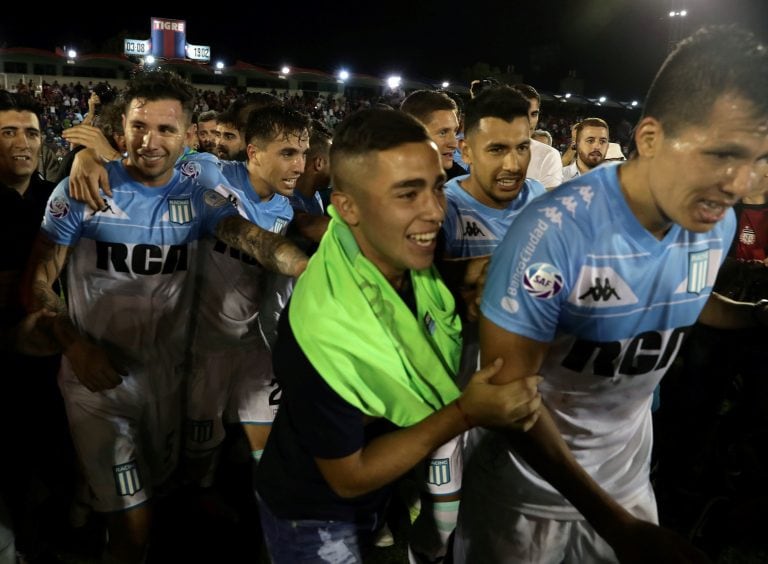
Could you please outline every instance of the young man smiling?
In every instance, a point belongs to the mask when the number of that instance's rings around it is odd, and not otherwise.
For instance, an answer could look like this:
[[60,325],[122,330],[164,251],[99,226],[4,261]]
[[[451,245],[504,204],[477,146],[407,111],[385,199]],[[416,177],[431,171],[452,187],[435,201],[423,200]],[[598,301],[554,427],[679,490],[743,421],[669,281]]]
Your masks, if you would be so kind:
[[382,526],[390,485],[437,447],[475,424],[526,427],[535,420],[538,401],[534,378],[518,381],[515,387],[491,387],[486,382],[500,367],[495,363],[477,373],[461,395],[453,380],[461,348],[460,329],[452,297],[433,268],[433,257],[444,210],[443,182],[446,177],[435,147],[421,123],[398,111],[371,109],[352,114],[337,130],[330,153],[333,184],[331,223],[307,271],[299,279],[286,313],[282,316],[275,355],[275,371],[283,388],[283,398],[256,477],[263,527],[272,562],[279,564],[299,562],[362,562],[362,554],[371,546],[373,535]]
[[[306,264],[306,256],[278,235],[264,230],[244,220],[226,198],[173,169],[184,148],[192,113],[195,88],[172,73],[156,72],[136,77],[127,85],[124,121],[128,159],[107,164],[112,193],[97,212],[72,199],[66,179],[53,191],[28,269],[29,311],[46,308],[59,314],[47,321],[64,354],[59,380],[75,445],[93,496],[93,509],[106,514],[109,539],[104,560],[108,562],[142,562],[145,557],[151,517],[149,502],[153,488],[172,473],[178,457],[182,359],[187,340],[192,285],[186,281],[198,262],[198,240],[208,233],[259,260],[262,264],[290,275],[298,275]],[[68,262],[68,312],[52,287],[66,262]]]

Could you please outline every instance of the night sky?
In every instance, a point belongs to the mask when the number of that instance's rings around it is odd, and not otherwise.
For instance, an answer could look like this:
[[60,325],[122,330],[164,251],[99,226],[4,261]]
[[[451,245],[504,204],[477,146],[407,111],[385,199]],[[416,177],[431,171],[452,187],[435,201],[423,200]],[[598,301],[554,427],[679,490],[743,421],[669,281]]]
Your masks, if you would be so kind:
[[[115,11],[111,6],[102,17],[88,14],[84,4],[75,4],[58,14],[19,14],[19,8],[4,8],[0,20],[0,45],[11,47],[25,46],[52,50],[58,46],[75,46],[82,52],[102,52],[122,32],[135,39],[149,39],[150,16],[187,20],[187,42],[212,47],[213,59],[232,64],[238,59],[272,68],[285,64],[334,72],[342,67],[354,72],[383,76],[393,72],[420,80],[463,82],[472,66],[480,61],[503,70],[511,66],[527,81],[543,91],[559,92],[559,79],[573,72],[585,81],[585,94],[627,99],[643,96],[671,41],[707,23],[740,23],[768,40],[768,0],[547,0],[447,1],[373,2],[344,0],[306,3],[250,0],[247,10],[230,3],[226,15],[215,15],[215,2],[209,13],[194,15],[186,4],[156,4],[159,8],[149,8],[144,4],[123,10],[120,18],[110,17]],[[688,17],[673,24],[667,13],[686,8]]]

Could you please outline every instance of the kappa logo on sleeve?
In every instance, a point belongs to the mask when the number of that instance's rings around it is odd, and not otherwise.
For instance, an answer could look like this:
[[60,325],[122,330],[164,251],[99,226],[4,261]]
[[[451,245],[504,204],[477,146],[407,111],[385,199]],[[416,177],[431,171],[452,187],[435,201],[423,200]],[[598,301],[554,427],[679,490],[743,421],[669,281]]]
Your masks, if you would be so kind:
[[70,209],[70,205],[68,201],[64,198],[60,197],[56,197],[50,201],[48,205],[49,211],[52,217],[56,219],[62,219],[66,217],[69,213]]

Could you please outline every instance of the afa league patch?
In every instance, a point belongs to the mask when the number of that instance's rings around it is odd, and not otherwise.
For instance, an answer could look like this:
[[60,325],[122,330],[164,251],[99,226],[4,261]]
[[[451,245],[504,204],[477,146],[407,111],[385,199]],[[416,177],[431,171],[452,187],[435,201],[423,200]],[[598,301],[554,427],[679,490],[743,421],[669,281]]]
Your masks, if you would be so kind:
[[52,217],[58,219],[63,219],[68,215],[70,208],[69,202],[64,198],[57,197],[51,200],[48,205],[49,211]]
[[526,291],[535,298],[544,299],[549,299],[557,295],[563,289],[563,278],[562,274],[557,267],[547,263],[534,263],[526,268],[523,279],[523,285]]
[[180,169],[181,174],[187,177],[192,178],[196,178],[200,175],[201,171],[201,167],[198,163],[191,161],[184,161],[181,166]]
[[113,473],[115,480],[116,489],[119,496],[132,496],[143,488],[138,466],[135,459],[126,463],[113,466]]

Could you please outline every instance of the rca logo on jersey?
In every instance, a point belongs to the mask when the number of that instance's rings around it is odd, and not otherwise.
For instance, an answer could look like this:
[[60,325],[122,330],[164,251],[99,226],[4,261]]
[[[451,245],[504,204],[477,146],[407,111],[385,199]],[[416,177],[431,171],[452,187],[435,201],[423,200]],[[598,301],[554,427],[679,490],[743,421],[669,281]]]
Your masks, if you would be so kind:
[[110,265],[115,272],[140,274],[142,275],[169,274],[179,271],[186,271],[188,267],[188,254],[187,245],[170,245],[164,253],[164,248],[156,245],[142,244],[128,245],[121,243],[115,243],[100,241],[96,241],[97,268],[103,270],[109,270]]
[[141,479],[137,463],[133,460],[123,464],[113,466],[113,473],[115,481],[118,496],[131,496],[143,489],[143,485]]
[[635,376],[657,371],[666,370],[676,356],[690,327],[660,331],[649,331],[640,334],[631,339],[609,342],[601,342],[586,340],[578,340],[574,342],[570,351],[566,354],[561,363],[563,367],[578,373],[591,373],[597,376],[609,377],[620,376]]
[[535,298],[544,299],[549,299],[555,296],[562,290],[563,284],[563,278],[562,274],[557,267],[547,263],[534,263],[526,269],[523,279],[523,285],[526,291]]
[[192,441],[198,443],[203,443],[212,439],[213,435],[213,420],[195,420],[187,419],[187,434]]
[[627,305],[638,303],[637,297],[626,282],[612,267],[606,266],[601,267],[587,266],[583,265],[575,286],[568,299],[569,303],[578,305],[598,308],[603,307],[611,307]]
[[431,459],[429,462],[427,482],[432,485],[439,486],[449,483],[451,479],[450,464],[450,459],[446,458],[441,459]]
[[178,224],[184,224],[192,222],[192,212],[190,199],[169,199],[168,201],[169,211],[169,221]]
[[70,207],[69,202],[64,198],[58,197],[51,200],[48,204],[49,212],[53,218],[58,219],[63,219],[68,215]]

